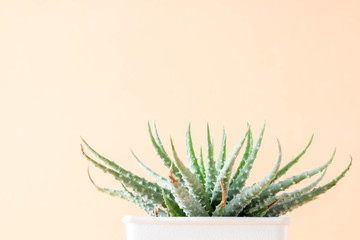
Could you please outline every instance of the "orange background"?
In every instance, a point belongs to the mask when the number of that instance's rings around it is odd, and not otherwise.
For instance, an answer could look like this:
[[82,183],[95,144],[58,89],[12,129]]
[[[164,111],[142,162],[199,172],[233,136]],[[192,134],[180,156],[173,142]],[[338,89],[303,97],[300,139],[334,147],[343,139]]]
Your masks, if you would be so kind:
[[[267,128],[262,147],[248,183],[258,180],[272,168],[277,152],[275,136],[282,142],[284,164],[301,151],[314,131],[316,137],[306,156],[288,173],[293,174],[321,165],[330,157],[333,147],[337,147],[337,155],[323,182],[329,181],[345,168],[351,153],[354,159],[353,168],[339,184],[325,195],[287,215],[292,218],[288,240],[317,239],[358,239],[356,217],[360,215],[359,198],[360,120],[359,107],[360,5],[358,1],[299,1],[181,0],[96,0],[29,1],[1,0],[0,5],[0,105],[1,113],[0,136],[1,161],[0,174],[0,239],[125,239],[124,227],[120,219],[125,215],[145,215],[142,211],[128,202],[99,193],[90,184],[86,171],[88,164],[80,153],[80,134],[100,152],[138,174],[145,175],[132,158],[129,149],[133,149],[145,163],[166,176],[167,172],[153,150],[146,132],[147,120],[156,120],[165,148],[169,149],[168,136],[172,136],[181,157],[185,158],[185,132],[188,122],[192,122],[194,142],[196,148],[205,143],[205,123],[209,120],[215,141],[215,152],[219,149],[222,125],[228,130],[228,150],[233,148],[242,135],[249,120],[257,137],[263,120],[267,119]],[[94,179],[99,185],[118,187],[112,180],[91,167]]]

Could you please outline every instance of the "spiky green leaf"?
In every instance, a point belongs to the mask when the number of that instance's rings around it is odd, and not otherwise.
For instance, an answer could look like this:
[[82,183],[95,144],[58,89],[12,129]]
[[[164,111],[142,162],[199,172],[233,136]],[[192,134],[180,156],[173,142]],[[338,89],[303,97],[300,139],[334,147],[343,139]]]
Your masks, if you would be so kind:
[[127,187],[131,188],[134,192],[138,193],[140,196],[149,201],[155,205],[164,205],[164,204],[161,193],[161,187],[160,189],[160,193],[156,190],[158,189],[151,187],[153,186],[144,181],[135,181],[130,175],[126,175],[120,174],[117,172],[97,162],[86,155],[85,155],[88,161],[89,161],[96,167],[102,170],[103,172],[108,173],[114,177],[117,180]]
[[200,202],[198,202],[182,184],[181,182],[177,181],[173,182],[172,183],[172,191],[175,197],[176,202],[178,203],[181,209],[185,212],[186,216],[190,217],[199,216],[209,216],[207,212]]
[[167,197],[165,192],[163,188],[162,192],[163,198],[167,209],[171,217],[185,216],[185,213],[183,211],[179,211],[173,206],[171,202]]
[[212,205],[216,205],[220,203],[222,194],[221,188],[221,184],[220,182],[222,178],[223,182],[226,191],[228,190],[229,182],[231,175],[232,169],[234,165],[236,159],[245,141],[249,131],[250,127],[249,125],[244,135],[232,153],[226,161],[223,166],[218,175],[216,184],[212,193],[211,203]]
[[255,160],[260,147],[265,129],[266,123],[264,122],[263,126],[258,139],[253,150],[251,151],[251,155],[246,159],[244,165],[240,170],[240,172],[236,179],[233,179],[233,182],[229,189],[228,194],[228,199],[231,200],[236,194],[240,193],[245,184],[253,165],[254,160]]
[[[321,180],[324,176],[326,172],[326,168],[321,175],[314,181],[310,184],[302,188],[289,193],[284,192],[283,194],[276,196],[271,196],[267,198],[262,201],[258,201],[253,205],[249,204],[243,211],[246,216],[259,217],[264,216],[269,209],[267,207],[269,205],[277,200],[280,200],[279,203],[286,201],[290,199],[293,199],[313,189]],[[267,211],[265,212],[260,209],[264,209],[266,207]]]
[[197,175],[198,178],[204,185],[205,181],[204,175],[203,175],[194,151],[191,134],[191,127],[190,122],[189,124],[186,135],[186,144],[187,156],[190,169],[193,174]]
[[276,175],[281,163],[281,146],[278,140],[278,152],[279,150],[278,157],[276,163],[274,167],[269,174],[260,181],[249,187],[244,188],[240,193],[236,194],[232,200],[226,205],[224,212],[224,216],[236,216],[240,214],[240,213],[251,201],[254,198],[264,190],[271,182]]
[[[82,150],[83,154],[86,158],[88,160],[94,164],[96,166],[104,171],[106,170],[107,171],[116,178],[115,174],[116,175],[120,175],[118,176],[124,179],[120,181],[127,181],[126,178],[127,180],[132,182],[137,183],[154,191],[160,194],[161,194],[161,187],[156,183],[148,181],[145,179],[136,175],[129,171],[119,166],[115,163],[104,157],[98,153],[93,149],[84,141],[84,143],[87,147],[93,154],[112,168],[108,168],[103,165],[100,164],[91,158]],[[126,182],[122,183],[126,186],[127,186]]]
[[336,152],[336,148],[332,154],[330,158],[326,163],[319,167],[299,174],[285,179],[285,180],[272,184],[261,193],[256,201],[258,200],[262,201],[262,200],[271,196],[273,196],[279,192],[285,190],[291,186],[298,183],[307,178],[309,178],[314,175],[321,172],[329,166],[333,160],[334,157]]
[[223,131],[221,144],[219,156],[217,162],[217,168],[219,172],[223,167],[224,163],[226,159],[226,135],[225,128],[223,128]]
[[213,157],[213,145],[211,140],[210,133],[209,124],[207,124],[207,150],[206,167],[205,174],[206,172],[205,183],[205,188],[208,195],[211,196],[211,193],[214,188],[215,183],[216,181],[217,171]]
[[[156,151],[156,152],[158,155],[162,160],[164,165],[168,168],[170,168],[172,162],[165,150],[162,144],[158,135],[158,134],[156,130],[155,132],[156,139],[154,138],[151,127],[149,121],[148,123],[148,131],[150,138],[152,144]],[[182,181],[181,175],[178,170],[177,167],[174,167],[173,172],[175,176],[180,180],[178,181]]]
[[271,209],[268,212],[265,216],[270,217],[276,217],[291,211],[298,207],[303,205],[315,199],[320,195],[324,193],[330,189],[337,184],[337,182],[345,176],[346,172],[350,169],[352,162],[350,162],[346,169],[338,176],[328,183],[320,187],[314,189],[310,192],[301,195],[293,199],[277,204]]
[[175,149],[172,139],[170,138],[173,155],[175,163],[179,170],[182,175],[185,184],[189,190],[190,194],[205,208],[207,212],[211,212],[212,210],[211,206],[210,205],[209,199],[201,182],[197,177],[197,176],[190,171],[182,162],[179,157]]
[[141,167],[142,168],[152,177],[158,182],[164,186],[164,187],[169,188],[170,184],[168,180],[165,178],[161,176],[153,171],[140,161],[138,157],[137,157],[133,151],[131,151],[132,154],[137,162]]
[[205,179],[206,172],[205,171],[205,167],[203,158],[202,147],[200,147],[200,168],[201,172]]
[[273,181],[275,181],[286,173],[294,164],[298,162],[301,157],[305,154],[307,150],[310,146],[313,140],[314,134],[313,134],[307,145],[303,151],[297,156],[288,163],[282,168],[279,171],[277,175],[274,179]]
[[250,129],[248,133],[247,140],[247,144],[242,158],[239,165],[238,166],[235,172],[232,177],[230,185],[232,185],[235,178],[236,180],[238,176],[240,172],[240,171],[244,165],[246,160],[248,159],[251,153],[253,145],[253,139],[251,129]]
[[[148,201],[144,200],[141,196],[137,195],[135,195],[129,191],[128,191],[124,185],[122,185],[123,190],[116,190],[105,188],[100,187],[93,181],[88,168],[88,176],[91,182],[96,189],[109,195],[119,197],[133,203],[142,209],[148,214],[153,216],[154,214],[154,208],[155,208],[154,204]],[[162,216],[165,216],[165,212],[162,211],[158,213]]]
[[101,155],[92,148],[81,136],[81,139],[84,144],[90,152],[94,154],[95,156],[101,160],[107,165],[111,167],[113,169],[117,171],[123,171],[123,167],[122,169],[119,165],[105,157]]

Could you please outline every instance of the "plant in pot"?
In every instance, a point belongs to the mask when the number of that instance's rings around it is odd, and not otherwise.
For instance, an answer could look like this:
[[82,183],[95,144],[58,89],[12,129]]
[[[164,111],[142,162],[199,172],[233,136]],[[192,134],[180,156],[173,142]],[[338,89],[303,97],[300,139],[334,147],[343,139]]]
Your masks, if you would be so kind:
[[[334,186],[345,174],[349,170],[351,163],[336,178],[321,186],[317,186],[325,174],[335,155],[335,150],[327,162],[316,168],[281,180],[284,174],[301,158],[312,143],[313,136],[300,154],[280,168],[282,152],[280,144],[278,140],[278,156],[274,167],[262,180],[250,186],[245,185],[262,141],[265,128],[265,122],[255,145],[249,123],[242,138],[231,154],[227,158],[226,149],[226,134],[224,129],[221,143],[220,152],[216,162],[214,158],[213,145],[210,135],[209,125],[207,125],[207,132],[206,157],[203,157],[201,148],[199,158],[195,153],[191,136],[190,123],[185,136],[189,169],[180,159],[171,140],[172,158],[167,153],[160,139],[155,123],[152,129],[148,123],[148,130],[152,144],[165,166],[169,168],[169,177],[165,178],[156,173],[142,163],[134,153],[132,153],[135,159],[140,165],[156,182],[152,182],[134,174],[96,152],[92,147],[82,139],[85,146],[99,161],[95,160],[85,153],[82,144],[81,149],[86,159],[106,173],[111,175],[120,182],[121,189],[117,190],[103,188],[94,183],[89,172],[89,177],[94,186],[102,192],[119,197],[134,203],[152,217],[146,217],[128,216],[123,218],[126,228],[127,240],[135,240],[150,239],[163,240],[171,238],[174,240],[187,239],[207,240],[212,239],[241,240],[285,240],[290,219],[280,216],[304,204],[313,200]],[[321,175],[308,185],[294,191],[284,192],[290,187],[317,174]],[[245,146],[240,163],[235,167],[235,162],[244,144]]]

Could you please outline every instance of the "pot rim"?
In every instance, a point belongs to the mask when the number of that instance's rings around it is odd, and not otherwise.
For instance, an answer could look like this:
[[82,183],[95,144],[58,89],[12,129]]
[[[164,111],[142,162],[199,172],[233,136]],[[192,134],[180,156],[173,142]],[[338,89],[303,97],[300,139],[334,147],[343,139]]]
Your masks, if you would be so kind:
[[130,223],[131,224],[150,224],[189,225],[290,225],[291,219],[287,217],[162,217],[140,216],[124,216],[121,221],[126,224]]

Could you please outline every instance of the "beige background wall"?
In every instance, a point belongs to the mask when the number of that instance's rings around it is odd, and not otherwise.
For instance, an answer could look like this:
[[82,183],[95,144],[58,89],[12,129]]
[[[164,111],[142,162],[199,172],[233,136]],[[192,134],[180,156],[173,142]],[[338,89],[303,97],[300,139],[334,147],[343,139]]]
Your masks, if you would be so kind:
[[[1,0],[0,5],[0,147],[1,151],[0,182],[0,239],[126,239],[121,219],[125,215],[145,215],[130,203],[98,193],[90,184],[86,171],[88,165],[80,153],[80,135],[89,141],[97,150],[138,174],[144,174],[131,157],[129,149],[133,149],[143,161],[163,174],[167,173],[153,151],[146,132],[147,120],[156,120],[163,140],[168,149],[168,136],[172,135],[182,157],[185,158],[184,143],[185,131],[188,121],[192,121],[195,146],[205,143],[205,122],[210,122],[218,151],[222,125],[227,128],[230,150],[235,144],[250,121],[257,136],[264,119],[268,123],[263,145],[250,180],[257,181],[270,169],[276,158],[276,136],[282,143],[285,163],[303,148],[314,131],[315,139],[309,152],[291,172],[293,174],[318,166],[327,160],[336,145],[338,153],[324,181],[336,176],[349,161],[349,153],[354,157],[354,165],[346,178],[327,194],[288,215],[293,219],[289,233],[289,240],[314,239],[357,239],[359,204],[360,115],[359,108],[360,5],[358,1],[299,1],[181,0],[93,0],[31,1]],[[103,186],[116,186],[113,181],[91,168],[95,180]]]

